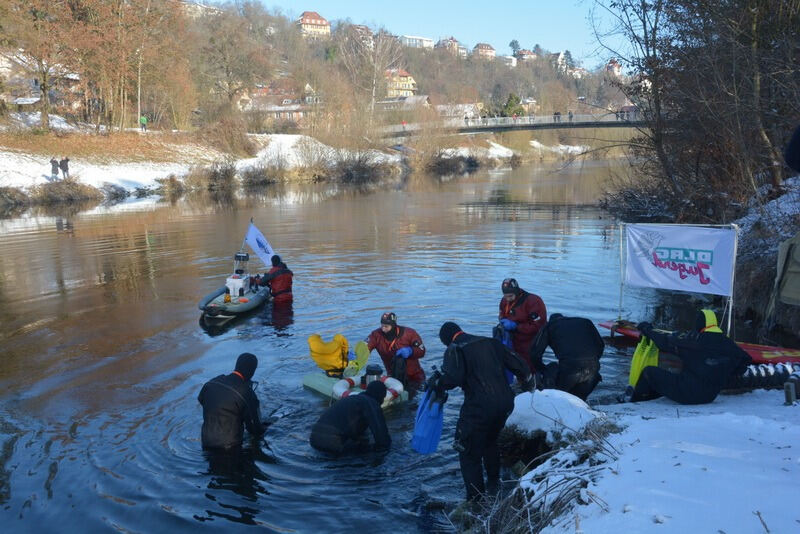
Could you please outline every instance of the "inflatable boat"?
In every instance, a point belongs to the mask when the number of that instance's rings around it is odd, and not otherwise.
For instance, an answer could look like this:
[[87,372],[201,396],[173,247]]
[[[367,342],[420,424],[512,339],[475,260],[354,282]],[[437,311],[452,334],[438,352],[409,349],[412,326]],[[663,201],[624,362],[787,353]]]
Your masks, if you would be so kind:
[[250,312],[261,306],[271,298],[269,287],[260,285],[260,277],[251,277],[247,272],[248,253],[239,252],[234,255],[234,273],[226,278],[226,283],[200,300],[198,307],[203,313],[202,318],[205,323],[210,326],[220,326],[240,315]]
[[[356,345],[354,353],[348,350],[348,342],[344,336],[337,334],[331,342],[324,342],[319,335],[315,334],[308,338],[311,357],[320,369],[303,377],[303,386],[332,399],[337,400],[348,396],[362,393],[371,381],[380,380],[387,386],[387,392],[382,407],[387,408],[408,400],[408,394],[399,380],[382,375],[382,367],[378,365],[366,365],[370,351],[365,342],[361,341]],[[365,373],[360,371],[366,364]]]

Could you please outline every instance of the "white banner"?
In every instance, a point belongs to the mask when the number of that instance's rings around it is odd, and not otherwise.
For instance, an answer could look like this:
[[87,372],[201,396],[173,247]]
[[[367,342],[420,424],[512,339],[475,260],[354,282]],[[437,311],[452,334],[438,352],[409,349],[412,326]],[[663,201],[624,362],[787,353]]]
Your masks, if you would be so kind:
[[626,225],[627,235],[627,257],[625,273],[625,284],[637,286],[730,296],[733,290],[733,271],[735,262],[736,232],[734,228],[711,228],[692,226],[670,225]]
[[244,240],[267,267],[271,266],[271,258],[275,253],[273,249],[265,237],[255,225],[251,222]]

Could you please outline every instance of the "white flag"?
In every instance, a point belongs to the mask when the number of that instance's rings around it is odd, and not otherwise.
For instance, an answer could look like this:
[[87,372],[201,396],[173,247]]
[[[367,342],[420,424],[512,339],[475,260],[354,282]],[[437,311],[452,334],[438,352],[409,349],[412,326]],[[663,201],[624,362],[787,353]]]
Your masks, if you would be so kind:
[[271,258],[275,253],[273,249],[265,237],[255,225],[251,222],[246,235],[245,241],[266,266],[271,266]]
[[733,289],[732,283],[735,257],[736,231],[732,228],[712,228],[693,226],[671,225],[633,225],[626,225],[627,237],[627,255],[625,281],[628,285],[731,296]]

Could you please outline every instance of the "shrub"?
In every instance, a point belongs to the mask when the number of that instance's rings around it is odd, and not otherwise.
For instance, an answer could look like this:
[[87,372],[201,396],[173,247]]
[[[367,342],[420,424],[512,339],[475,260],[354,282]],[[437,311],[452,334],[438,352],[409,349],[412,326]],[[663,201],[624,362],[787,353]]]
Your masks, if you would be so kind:
[[336,162],[332,170],[332,177],[337,180],[345,183],[358,184],[362,184],[374,181],[385,177],[391,174],[392,170],[391,166],[376,160],[371,150],[343,150],[338,153]]
[[[160,185],[155,189],[155,193],[163,197],[176,198],[181,196],[185,191],[184,183],[179,180],[175,175],[170,175],[166,178],[160,179],[156,179],[156,182]],[[142,196],[146,196],[150,194],[150,190],[144,189]],[[139,195],[139,191],[137,189],[137,196]]]
[[122,187],[114,184],[109,183],[105,183],[101,186],[100,190],[103,194],[107,202],[115,203],[124,201],[129,195],[129,192]]
[[29,202],[29,198],[21,189],[12,187],[0,187],[0,208],[9,208],[27,205]]
[[32,203],[46,205],[68,202],[77,202],[87,200],[97,200],[103,198],[103,193],[98,189],[94,187],[80,182],[77,177],[51,182],[35,186],[30,191],[30,196]]
[[216,123],[208,126],[202,135],[203,140],[211,146],[221,151],[231,155],[246,156],[254,156],[257,151],[256,146],[247,135],[247,122],[241,119],[222,119]]
[[235,163],[231,160],[215,161],[209,171],[207,188],[210,192],[233,189],[235,185],[236,171]]
[[285,169],[275,167],[271,167],[262,163],[260,163],[252,167],[245,168],[241,173],[241,178],[243,186],[247,188],[255,188],[275,183],[285,177]]

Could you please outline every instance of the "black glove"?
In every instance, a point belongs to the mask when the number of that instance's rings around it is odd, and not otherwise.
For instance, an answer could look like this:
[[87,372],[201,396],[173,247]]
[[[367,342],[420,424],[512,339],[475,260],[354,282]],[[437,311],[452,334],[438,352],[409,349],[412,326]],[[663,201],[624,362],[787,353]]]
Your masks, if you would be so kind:
[[520,386],[523,392],[533,392],[536,388],[536,377],[532,374],[528,379],[521,382]]
[[280,418],[276,416],[271,416],[261,421],[262,427],[266,428],[273,424],[274,423]]
[[647,334],[651,331],[653,327],[651,323],[649,322],[639,322],[641,323],[637,324],[636,329],[640,331],[641,333],[646,335]]

